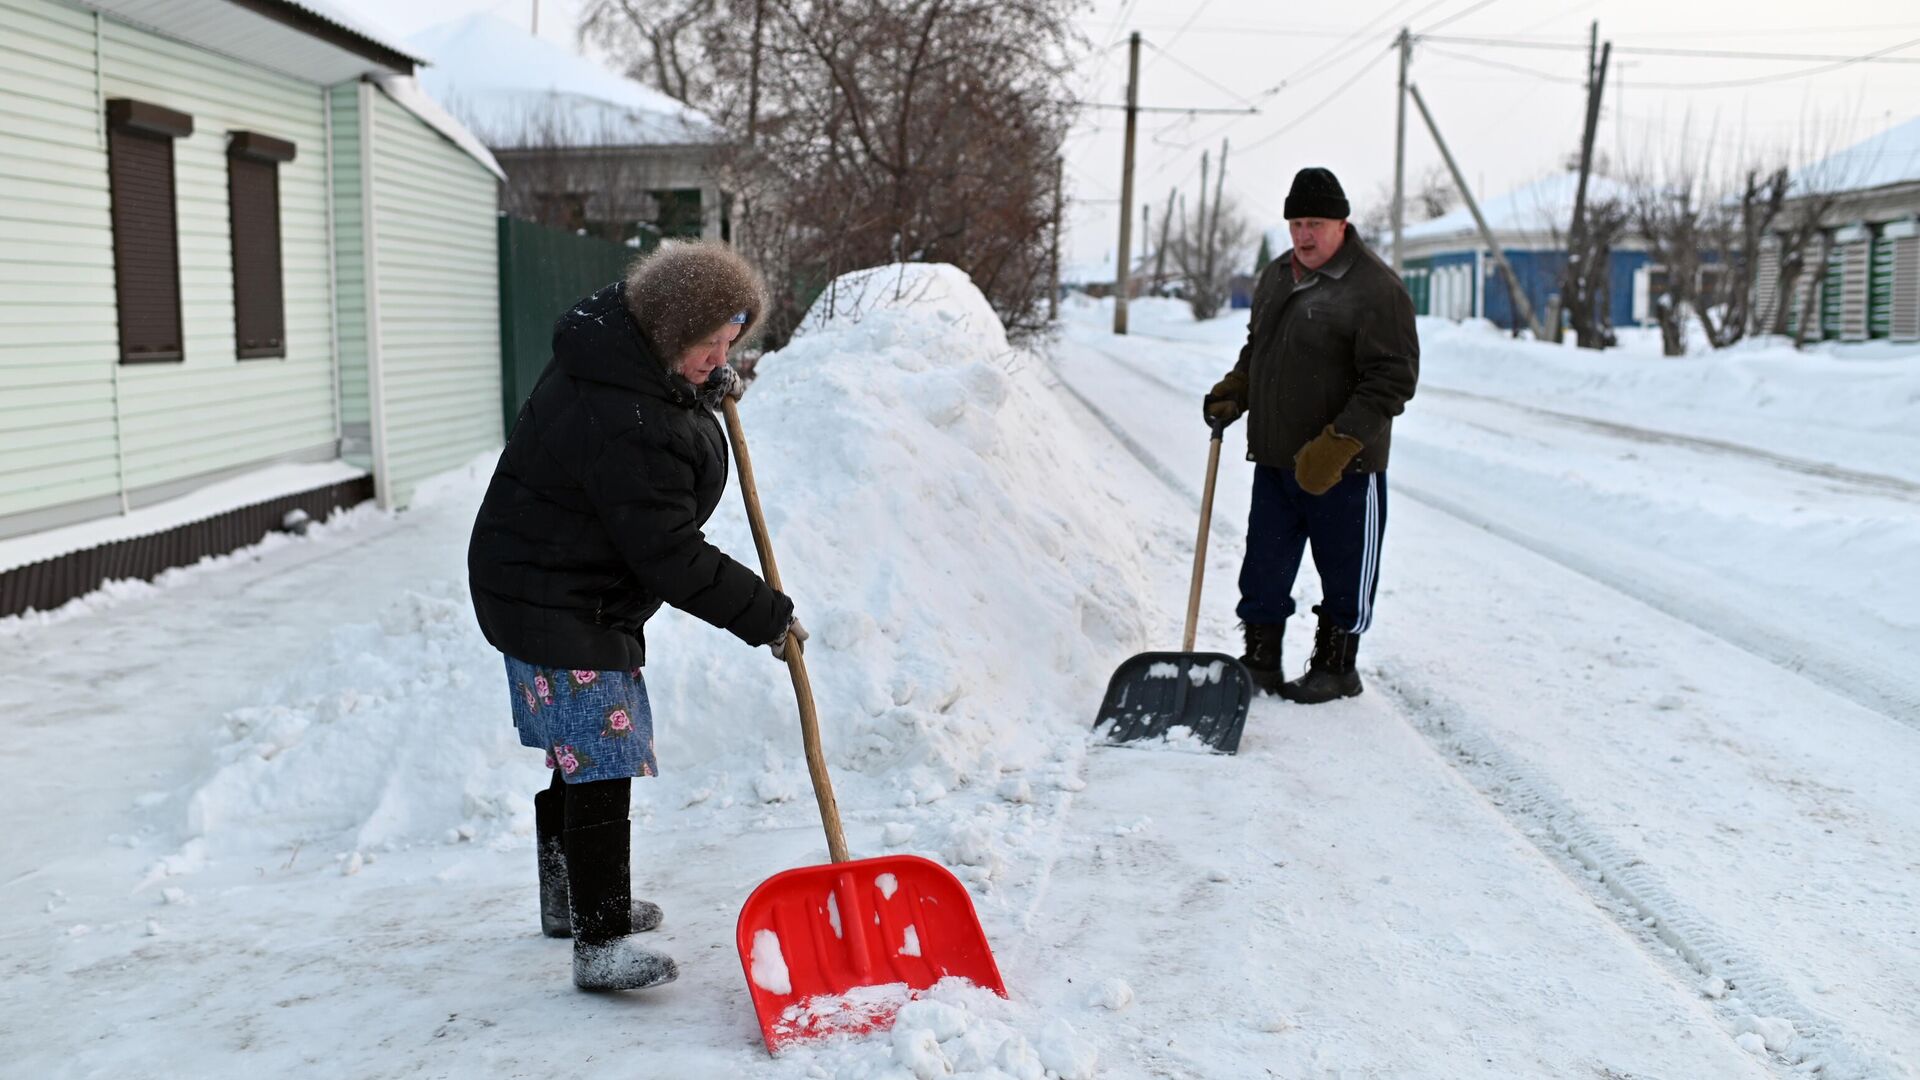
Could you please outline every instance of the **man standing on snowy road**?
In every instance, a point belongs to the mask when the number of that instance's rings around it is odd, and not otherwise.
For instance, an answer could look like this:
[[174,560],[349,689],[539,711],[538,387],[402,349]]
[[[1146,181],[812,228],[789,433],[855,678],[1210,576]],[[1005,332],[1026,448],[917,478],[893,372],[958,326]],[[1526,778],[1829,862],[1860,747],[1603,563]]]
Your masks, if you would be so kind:
[[585,990],[636,990],[673,981],[678,969],[670,956],[641,946],[634,936],[660,924],[660,908],[630,895],[630,781],[656,773],[651,707],[641,671],[646,659],[644,624],[667,603],[783,657],[806,638],[789,599],[707,540],[701,530],[721,499],[727,478],[727,441],[712,410],[740,388],[727,351],[748,339],[768,307],[761,275],[723,243],[670,242],[634,263],[624,278],[578,303],[555,323],[553,357],[523,404],[477,516],[468,553],[469,584],[480,628],[504,657],[513,718],[522,744],[545,751],[552,783],[534,798],[542,929],[550,937],[573,937],[573,982]]
[[[1358,695],[1363,687],[1355,668],[1358,637],[1371,626],[1387,506],[1386,474],[1392,421],[1416,390],[1419,350],[1412,303],[1395,272],[1370,251],[1347,221],[1351,208],[1337,179],[1327,168],[1300,169],[1284,204],[1293,248],[1266,266],[1254,291],[1247,341],[1235,366],[1203,400],[1207,422],[1220,428],[1247,414],[1249,458],[1257,464],[1237,612],[1245,628],[1245,664],[1262,689],[1302,704]],[[1295,611],[1291,590],[1308,542],[1323,586],[1314,651],[1304,676],[1284,682],[1280,650],[1285,622]]]

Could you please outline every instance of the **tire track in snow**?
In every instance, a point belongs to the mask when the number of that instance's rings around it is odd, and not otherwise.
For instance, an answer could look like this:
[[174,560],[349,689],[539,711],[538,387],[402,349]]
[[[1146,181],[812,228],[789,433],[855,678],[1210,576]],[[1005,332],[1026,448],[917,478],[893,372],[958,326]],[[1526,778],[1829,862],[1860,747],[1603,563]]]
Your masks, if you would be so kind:
[[1920,700],[1906,687],[1888,684],[1883,673],[1852,661],[1841,648],[1827,648],[1783,636],[1784,627],[1762,628],[1741,613],[1706,596],[1664,590],[1647,577],[1619,572],[1596,560],[1475,511],[1463,503],[1401,480],[1393,482],[1393,495],[1411,499],[1455,519],[1529,551],[1594,582],[1817,685],[1824,690],[1891,721],[1920,728]]
[[1769,1053],[1768,1060],[1778,1067],[1810,1063],[1818,1075],[1836,1080],[1898,1075],[1891,1064],[1874,1060],[1828,1017],[1805,1006],[1761,960],[1739,948],[1709,920],[1683,904],[1646,863],[1584,820],[1548,779],[1472,725],[1464,712],[1389,667],[1379,668],[1375,681],[1400,707],[1396,710],[1481,796],[1486,803],[1509,821],[1659,962],[1683,964],[1698,980],[1722,979],[1729,987],[1713,1008],[1729,1029],[1747,1014],[1791,1020],[1795,1033],[1791,1058]]
[[[1679,964],[1702,980],[1721,978],[1729,985],[1728,995],[1713,1003],[1731,1038],[1735,1022],[1747,1015],[1734,1009],[1733,1001],[1747,1006],[1754,1015],[1790,1020],[1795,1030],[1794,1061],[1770,1052],[1765,1060],[1779,1070],[1808,1068],[1832,1080],[1861,1080],[1896,1075],[1892,1066],[1873,1060],[1827,1018],[1808,1008],[1760,962],[1734,945],[1712,922],[1683,905],[1646,863],[1584,820],[1545,778],[1470,724],[1459,709],[1436,703],[1432,694],[1409,686],[1389,669],[1380,673],[1381,686],[1399,707],[1396,711],[1480,796],[1489,809],[1512,823],[1542,854],[1664,968]],[[1063,377],[1060,384],[1153,475],[1197,508],[1199,498],[1110,416]],[[1515,543],[1631,599],[1646,601],[1612,582],[1415,493],[1416,501]],[[1082,343],[1085,348],[1164,388],[1185,395],[1185,391],[1111,353]]]

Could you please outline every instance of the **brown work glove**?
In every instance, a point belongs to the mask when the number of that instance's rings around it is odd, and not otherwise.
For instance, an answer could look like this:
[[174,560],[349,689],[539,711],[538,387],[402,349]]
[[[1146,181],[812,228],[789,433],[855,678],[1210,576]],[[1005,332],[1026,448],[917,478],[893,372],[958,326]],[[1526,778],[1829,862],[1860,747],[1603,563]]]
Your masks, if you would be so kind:
[[1236,420],[1247,410],[1247,388],[1246,379],[1237,369],[1224,376],[1203,399],[1204,417],[1211,428],[1224,428]]
[[1363,447],[1361,442],[1349,436],[1341,434],[1330,424],[1317,436],[1304,445],[1294,458],[1296,480],[1303,491],[1316,496],[1324,494],[1339,482],[1347,466]]

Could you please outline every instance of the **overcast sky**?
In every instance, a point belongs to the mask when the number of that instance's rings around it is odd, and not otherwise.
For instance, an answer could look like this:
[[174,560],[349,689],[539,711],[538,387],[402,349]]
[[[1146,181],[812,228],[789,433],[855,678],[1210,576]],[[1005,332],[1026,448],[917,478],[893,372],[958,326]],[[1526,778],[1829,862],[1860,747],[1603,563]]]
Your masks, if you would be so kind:
[[[1124,103],[1128,30],[1143,34],[1141,104],[1185,108],[1260,108],[1257,116],[1144,115],[1137,144],[1136,199],[1151,201],[1156,220],[1173,186],[1196,196],[1201,153],[1230,138],[1227,188],[1257,225],[1279,224],[1290,176],[1303,165],[1333,168],[1359,214],[1392,178],[1396,75],[1391,38],[1403,23],[1441,38],[1523,37],[1543,43],[1584,43],[1591,19],[1617,48],[1687,49],[1855,57],[1907,45],[1886,55],[1906,62],[1839,65],[1792,58],[1733,59],[1616,53],[1597,147],[1606,157],[1631,164],[1688,153],[1728,161],[1834,149],[1920,113],[1920,6],[1909,0],[1450,0],[1353,0],[1337,4],[1276,4],[1271,0],[1099,0],[1080,18],[1089,51],[1078,72],[1082,97],[1092,103]],[[1435,41],[1416,45],[1411,71],[1477,195],[1495,194],[1548,173],[1579,146],[1585,52]],[[1088,109],[1067,144],[1068,260],[1091,268],[1111,264],[1116,241],[1123,113]],[[535,0],[334,0],[403,36],[472,11],[488,10],[526,26]],[[539,0],[541,35],[573,45],[574,0]],[[1411,108],[1407,136],[1409,182],[1441,159]]]

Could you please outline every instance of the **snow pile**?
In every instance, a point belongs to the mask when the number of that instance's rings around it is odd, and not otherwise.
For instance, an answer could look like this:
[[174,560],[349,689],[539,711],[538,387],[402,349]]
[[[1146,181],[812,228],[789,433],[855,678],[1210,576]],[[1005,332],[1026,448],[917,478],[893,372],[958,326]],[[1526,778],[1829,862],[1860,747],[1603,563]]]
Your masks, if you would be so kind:
[[1657,343],[1599,352],[1513,341],[1487,323],[1419,319],[1423,352],[1422,389],[1439,388],[1489,395],[1626,423],[1730,440],[1776,452],[1814,456],[1858,469],[1920,477],[1911,464],[1920,453],[1920,345],[1883,342],[1853,345],[1828,343],[1800,351],[1778,339],[1752,339],[1729,349],[1680,358],[1660,356]]
[[[845,1080],[931,1080],[951,1076],[969,1076],[1002,1080],[1089,1080],[1098,1074],[1098,1051],[1063,1018],[1049,1019],[960,979],[945,979],[899,1007],[891,1032],[877,1037],[837,1036],[819,1042],[790,1044],[780,1058],[791,1074]],[[906,992],[899,983],[895,999],[884,1003],[849,1001],[849,1010],[891,1008]]]
[[[887,810],[878,840],[946,860],[977,890],[996,876],[1039,812],[1033,791],[1074,791],[1092,705],[1083,692],[1145,642],[1143,545],[1115,509],[1123,500],[1100,463],[1078,442],[1034,359],[1012,346],[978,290],[952,267],[906,266],[842,278],[788,349],[767,356],[741,408],[775,549],[798,612],[812,632],[808,661],[844,814]],[[538,752],[517,746],[499,657],[478,634],[460,574],[468,526],[493,462],[486,459],[421,490],[408,525],[432,531],[448,551],[437,571],[366,623],[337,627],[325,655],[274,683],[260,701],[227,715],[214,773],[191,796],[191,826],[214,845],[316,843],[359,851],[467,840],[525,843],[532,792],[545,783]],[[669,609],[648,626],[650,684],[663,777],[636,786],[636,818],[657,809],[730,833],[774,823],[805,827],[813,815],[786,669],[728,635]],[[754,548],[738,497],[730,494],[707,530],[719,547],[752,565]]]

